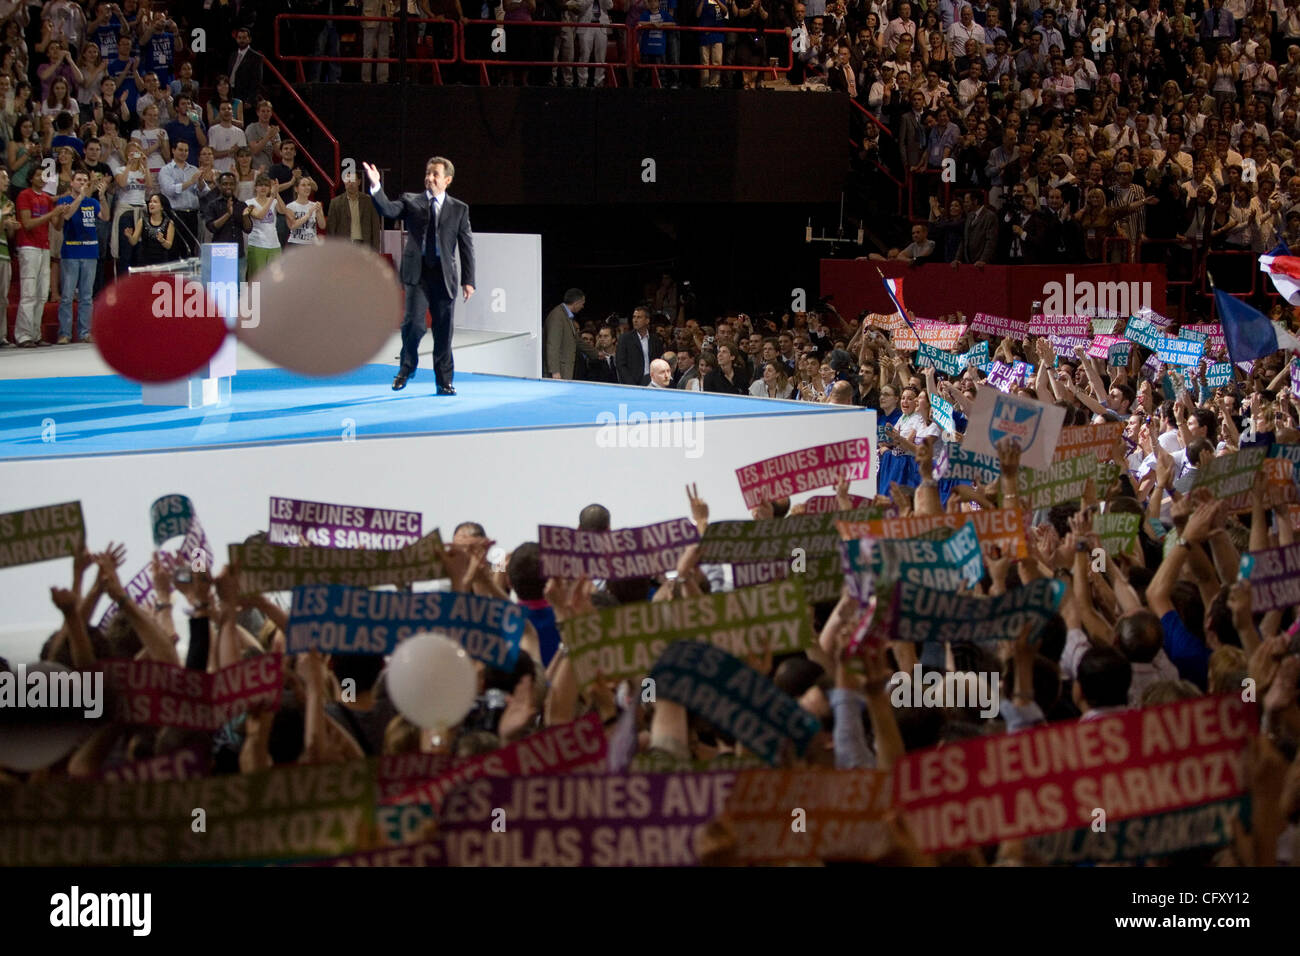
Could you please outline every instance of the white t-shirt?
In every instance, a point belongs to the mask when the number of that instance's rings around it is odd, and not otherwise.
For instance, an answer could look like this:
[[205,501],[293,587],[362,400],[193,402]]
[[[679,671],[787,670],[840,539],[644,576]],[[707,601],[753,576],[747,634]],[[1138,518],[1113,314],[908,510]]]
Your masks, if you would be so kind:
[[[233,125],[228,129],[219,124],[209,127],[207,135],[209,143],[215,151],[219,151],[246,146],[247,142],[244,131]],[[218,172],[233,172],[235,160],[233,154],[222,158],[215,159],[213,165]]]
[[[250,247],[268,249],[280,249],[280,244],[276,227],[276,213],[275,204],[273,199],[264,216],[260,218],[253,217],[253,228],[247,235],[246,243]],[[257,199],[249,199],[245,204],[251,208],[257,205]]]
[[127,183],[125,187],[119,187],[117,194],[117,206],[144,207],[146,200],[146,175],[144,170],[138,171],[127,171]]
[[131,141],[139,144],[146,151],[146,163],[156,178],[165,161],[161,151],[161,145],[167,142],[167,133],[161,128],[147,130],[140,128],[131,133]]
[[[314,214],[297,227],[290,230],[288,242],[292,244],[317,244],[324,241],[318,234],[318,227],[316,218]],[[295,201],[286,205],[297,219],[314,212],[315,202],[302,203]]]

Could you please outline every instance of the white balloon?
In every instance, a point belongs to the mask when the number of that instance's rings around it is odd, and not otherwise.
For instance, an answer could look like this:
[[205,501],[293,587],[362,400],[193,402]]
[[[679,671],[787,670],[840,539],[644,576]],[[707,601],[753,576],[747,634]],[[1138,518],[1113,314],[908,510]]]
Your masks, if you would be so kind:
[[459,644],[437,632],[416,634],[398,645],[389,662],[386,679],[389,696],[400,713],[415,725],[443,733],[461,722],[473,706],[477,689],[477,675],[472,661]]
[[357,368],[374,357],[400,325],[403,311],[401,288],[396,274],[386,259],[368,248],[340,239],[328,239],[320,245],[291,244],[285,253],[257,272],[252,279],[254,295],[249,296],[254,314],[235,328],[236,336],[260,355],[291,371],[322,377],[342,374]]

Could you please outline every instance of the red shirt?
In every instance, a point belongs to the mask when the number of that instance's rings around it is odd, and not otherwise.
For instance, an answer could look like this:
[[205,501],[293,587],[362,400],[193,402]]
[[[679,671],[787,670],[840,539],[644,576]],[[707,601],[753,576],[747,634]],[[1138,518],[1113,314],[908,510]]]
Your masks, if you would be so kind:
[[54,208],[54,199],[47,193],[29,187],[21,192],[16,203],[20,225],[17,234],[17,247],[31,247],[49,250],[49,226],[48,221],[30,230],[22,227],[21,211],[26,209],[33,220],[47,214]]

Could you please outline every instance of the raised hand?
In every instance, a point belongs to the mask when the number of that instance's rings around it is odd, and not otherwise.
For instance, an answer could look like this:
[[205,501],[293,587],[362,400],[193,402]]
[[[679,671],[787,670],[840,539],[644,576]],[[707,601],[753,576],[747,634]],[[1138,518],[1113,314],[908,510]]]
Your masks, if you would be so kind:
[[707,522],[709,517],[709,506],[698,494],[697,484],[686,485],[686,490],[692,518],[697,526]]

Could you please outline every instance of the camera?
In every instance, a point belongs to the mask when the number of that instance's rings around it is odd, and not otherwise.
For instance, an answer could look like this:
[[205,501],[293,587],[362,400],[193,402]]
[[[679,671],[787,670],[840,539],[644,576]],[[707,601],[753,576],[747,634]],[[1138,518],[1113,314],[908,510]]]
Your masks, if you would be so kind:
[[462,726],[465,732],[479,730],[497,733],[502,715],[506,706],[508,694],[500,688],[490,688],[476,698],[474,705],[464,720]]

